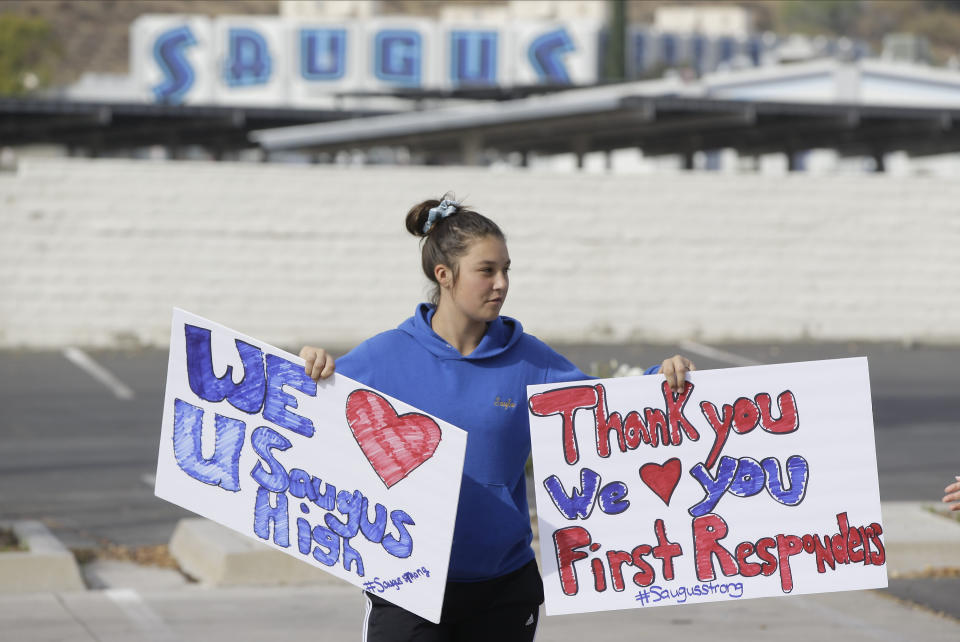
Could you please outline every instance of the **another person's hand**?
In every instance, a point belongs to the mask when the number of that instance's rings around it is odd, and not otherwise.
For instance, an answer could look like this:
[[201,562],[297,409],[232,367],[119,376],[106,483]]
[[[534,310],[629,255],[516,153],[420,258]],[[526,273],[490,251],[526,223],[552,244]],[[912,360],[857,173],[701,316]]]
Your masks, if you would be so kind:
[[326,379],[334,373],[335,369],[335,362],[333,357],[323,349],[311,346],[305,346],[299,351],[299,356],[305,360],[305,371],[313,380]]
[[696,370],[694,363],[687,358],[678,354],[672,357],[666,359],[662,362],[660,372],[664,375],[669,386],[674,393],[679,393],[683,391],[686,379],[686,373]]
[[949,503],[953,502],[950,507],[950,511],[960,511],[960,476],[956,476],[957,481],[945,488],[945,495],[941,500],[945,503]]

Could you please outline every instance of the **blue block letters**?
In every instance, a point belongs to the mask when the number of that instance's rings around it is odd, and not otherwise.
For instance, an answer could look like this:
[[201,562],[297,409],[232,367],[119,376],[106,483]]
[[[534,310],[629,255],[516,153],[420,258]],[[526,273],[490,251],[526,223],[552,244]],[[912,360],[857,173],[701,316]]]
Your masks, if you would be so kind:
[[192,477],[204,483],[216,486],[235,492],[240,491],[239,478],[239,459],[245,436],[245,422],[215,414],[215,446],[213,456],[209,458],[203,458],[201,441],[203,409],[176,398],[174,405],[173,447],[176,460],[181,469]]

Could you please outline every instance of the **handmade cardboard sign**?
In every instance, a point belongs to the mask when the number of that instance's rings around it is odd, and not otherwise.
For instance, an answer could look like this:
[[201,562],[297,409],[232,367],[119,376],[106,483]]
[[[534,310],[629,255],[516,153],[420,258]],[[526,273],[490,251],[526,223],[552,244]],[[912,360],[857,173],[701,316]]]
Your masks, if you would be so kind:
[[692,372],[682,394],[673,394],[659,375],[527,387],[547,614],[558,614],[884,587],[887,583],[867,362],[865,358],[848,359]]
[[174,310],[155,494],[326,571],[438,623],[442,605],[466,443],[466,432],[341,375],[316,383],[306,374],[300,358],[185,311]]

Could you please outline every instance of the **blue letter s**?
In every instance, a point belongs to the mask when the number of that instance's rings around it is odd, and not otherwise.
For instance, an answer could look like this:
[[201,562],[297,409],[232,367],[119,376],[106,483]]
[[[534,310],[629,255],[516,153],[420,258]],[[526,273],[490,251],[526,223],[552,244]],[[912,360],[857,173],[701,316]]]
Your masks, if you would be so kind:
[[188,26],[181,26],[162,33],[155,41],[153,53],[155,61],[164,74],[164,81],[152,88],[153,94],[159,102],[178,104],[182,102],[184,96],[194,84],[195,77],[192,67],[186,58],[185,49],[198,43]]
[[552,84],[570,84],[571,80],[562,59],[562,55],[575,49],[574,43],[565,29],[561,28],[538,37],[531,44],[528,51],[528,57],[540,80]]

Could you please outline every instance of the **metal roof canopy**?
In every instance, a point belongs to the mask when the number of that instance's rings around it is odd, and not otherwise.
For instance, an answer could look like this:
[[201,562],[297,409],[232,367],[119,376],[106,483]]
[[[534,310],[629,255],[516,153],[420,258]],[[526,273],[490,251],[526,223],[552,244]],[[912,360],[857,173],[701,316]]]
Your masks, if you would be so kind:
[[160,145],[168,147],[202,146],[216,152],[252,148],[248,135],[253,130],[305,123],[312,123],[388,113],[383,110],[302,109],[117,103],[56,100],[0,98],[0,144],[13,146],[40,143],[55,143],[96,152]]
[[903,150],[914,156],[960,151],[960,131],[953,128],[954,120],[960,119],[960,108],[927,108],[828,103],[754,101],[623,93],[597,88],[577,98],[576,91],[521,100],[367,118],[361,120],[310,125],[253,132],[250,137],[268,151],[287,149],[329,152],[385,146],[405,146],[428,154],[469,156],[469,150],[493,149],[499,152],[578,153],[637,147],[650,156],[673,154],[692,156],[693,152],[731,148],[744,155],[832,148],[842,155],[881,157],[886,152]]

